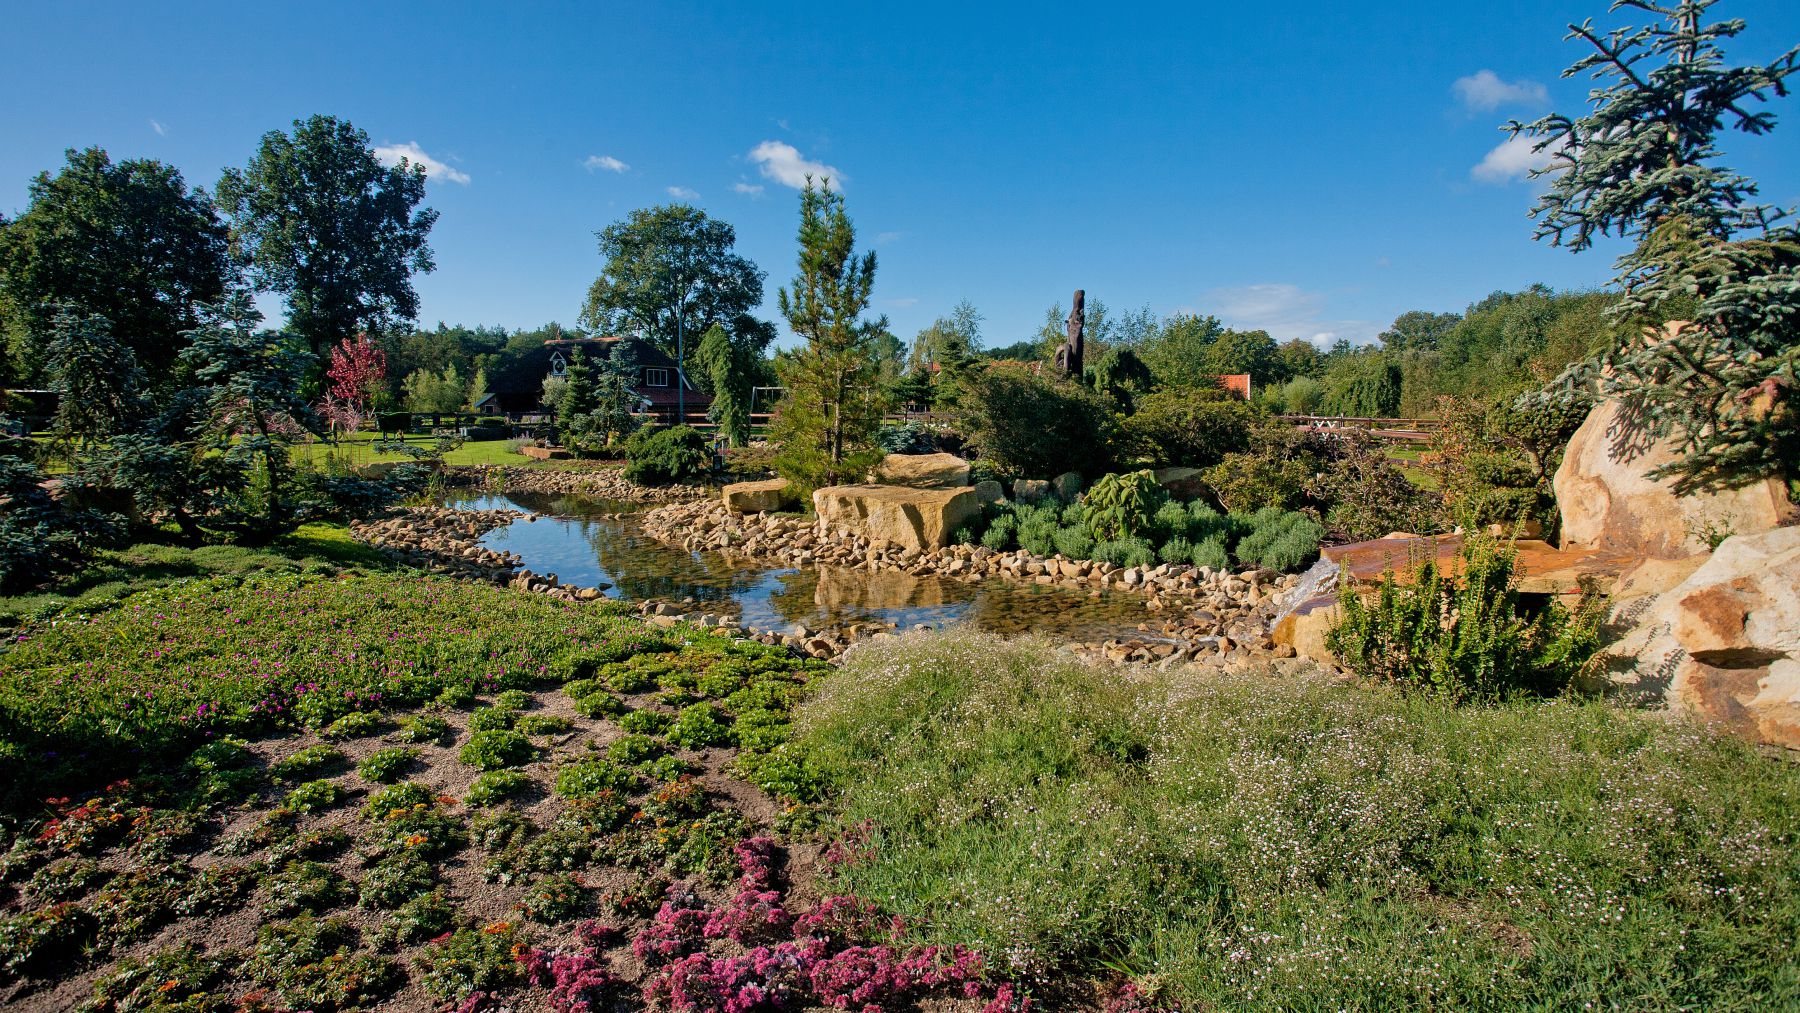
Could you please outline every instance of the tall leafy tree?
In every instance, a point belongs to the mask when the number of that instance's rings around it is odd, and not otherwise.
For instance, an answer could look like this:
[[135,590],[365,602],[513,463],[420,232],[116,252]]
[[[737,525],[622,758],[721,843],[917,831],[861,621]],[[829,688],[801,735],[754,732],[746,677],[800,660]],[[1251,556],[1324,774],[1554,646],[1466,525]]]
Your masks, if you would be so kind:
[[1213,383],[1216,373],[1208,359],[1211,347],[1226,332],[1223,324],[1216,317],[1181,314],[1168,319],[1156,335],[1140,343],[1139,354],[1161,385],[1171,387],[1204,387]]
[[165,378],[184,344],[183,332],[199,324],[201,307],[219,300],[231,273],[225,230],[204,190],[189,189],[178,170],[155,160],[112,161],[103,149],[68,150],[66,164],[55,176],[41,172],[29,185],[29,206],[17,219],[0,226],[0,294],[9,340],[26,368],[39,365],[56,316],[64,307],[78,314],[104,316],[113,334],[151,375]]
[[385,352],[364,332],[354,338],[345,337],[330,351],[330,365],[327,372],[330,396],[363,412],[369,410],[376,396],[385,387],[387,378],[387,362]]
[[775,462],[776,471],[803,491],[859,478],[883,456],[876,439],[887,398],[879,383],[871,346],[875,337],[886,331],[887,320],[862,317],[870,303],[876,268],[875,252],[855,254],[855,231],[840,192],[814,185],[809,176],[801,196],[799,271],[790,288],[778,290],[778,303],[785,318],[804,342],[777,366],[786,390],[776,414],[773,433],[782,446]]
[[288,327],[320,355],[339,339],[364,331],[378,332],[417,315],[418,301],[411,275],[435,269],[427,239],[438,212],[419,206],[425,197],[426,169],[403,159],[393,167],[380,164],[365,132],[336,117],[318,115],[294,122],[291,134],[273,130],[263,136],[258,151],[244,169],[227,168],[217,188],[217,199],[230,221],[232,251],[259,287],[285,296]]
[[934,363],[941,368],[958,368],[976,357],[982,349],[981,329],[982,315],[970,301],[964,300],[956,305],[948,316],[939,317],[929,326],[921,330],[912,343],[908,364],[909,368],[916,371]]
[[597,233],[600,253],[606,262],[601,274],[591,286],[580,319],[596,332],[625,332],[651,341],[670,353],[691,354],[712,325],[724,326],[742,339],[765,341],[773,336],[772,331],[757,327],[750,313],[762,301],[764,273],[749,260],[735,252],[735,228],[690,205],[680,203],[638,210]]
[[[1765,64],[1731,66],[1722,45],[1744,31],[1742,19],[1707,20],[1715,0],[1623,0],[1613,5],[1652,16],[1651,24],[1602,31],[1586,20],[1568,34],[1590,50],[1563,74],[1596,79],[1586,115],[1551,114],[1529,124],[1510,122],[1512,134],[1536,138],[1534,150],[1548,157],[1549,186],[1532,209],[1537,237],[1580,252],[1608,234],[1635,244],[1616,264],[1622,296],[1610,310],[1627,335],[1606,353],[1564,375],[1561,395],[1619,398],[1630,430],[1675,438],[1684,453],[1662,471],[1682,489],[1736,484],[1763,476],[1800,474],[1800,230],[1781,221],[1789,214],[1757,202],[1756,182],[1719,164],[1718,136],[1727,129],[1758,136],[1774,128],[1774,116],[1754,104],[1787,94],[1800,46]],[[1678,329],[1655,327],[1671,319],[1685,321]]]

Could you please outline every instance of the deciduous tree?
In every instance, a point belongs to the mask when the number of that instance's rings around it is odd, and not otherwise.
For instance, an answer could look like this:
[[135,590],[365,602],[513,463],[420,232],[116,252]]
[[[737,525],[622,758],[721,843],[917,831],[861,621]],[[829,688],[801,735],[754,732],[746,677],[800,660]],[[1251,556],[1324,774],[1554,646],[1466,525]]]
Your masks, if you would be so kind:
[[244,169],[227,168],[217,188],[217,198],[229,219],[232,251],[259,287],[285,296],[288,327],[320,355],[341,337],[365,331],[378,332],[417,315],[419,300],[411,282],[413,272],[430,272],[435,266],[427,239],[438,212],[419,207],[425,196],[426,169],[403,159],[391,168],[380,163],[365,132],[336,117],[318,115],[294,122],[292,134],[274,130],[264,135],[257,152]]

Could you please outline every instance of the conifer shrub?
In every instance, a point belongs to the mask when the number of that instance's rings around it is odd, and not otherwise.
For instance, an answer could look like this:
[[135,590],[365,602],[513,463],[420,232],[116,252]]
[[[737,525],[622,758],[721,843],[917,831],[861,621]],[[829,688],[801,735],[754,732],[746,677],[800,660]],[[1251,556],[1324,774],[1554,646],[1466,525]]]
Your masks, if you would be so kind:
[[677,426],[665,429],[646,428],[634,433],[625,443],[627,462],[623,475],[627,480],[644,485],[658,485],[697,480],[710,472],[712,459],[705,436],[690,426]]

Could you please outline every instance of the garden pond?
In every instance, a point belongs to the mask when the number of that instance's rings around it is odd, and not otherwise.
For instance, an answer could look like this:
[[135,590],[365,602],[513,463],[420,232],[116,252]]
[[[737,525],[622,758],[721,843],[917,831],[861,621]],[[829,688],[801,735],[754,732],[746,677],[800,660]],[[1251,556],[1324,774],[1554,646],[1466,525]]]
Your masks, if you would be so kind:
[[634,515],[650,508],[646,505],[577,495],[471,492],[451,495],[444,504],[470,510],[513,509],[529,514],[482,536],[483,547],[517,554],[525,568],[575,586],[603,586],[606,596],[630,601],[692,598],[705,611],[735,615],[740,623],[753,628],[786,630],[798,623],[814,630],[858,622],[891,622],[903,629],[922,623],[938,627],[964,622],[1005,636],[1039,631],[1065,641],[1091,641],[1140,635],[1137,626],[1148,618],[1141,596],[1123,593],[1092,597],[1080,592],[995,579],[971,583],[894,571],[829,566],[801,569],[673,547],[649,536]]

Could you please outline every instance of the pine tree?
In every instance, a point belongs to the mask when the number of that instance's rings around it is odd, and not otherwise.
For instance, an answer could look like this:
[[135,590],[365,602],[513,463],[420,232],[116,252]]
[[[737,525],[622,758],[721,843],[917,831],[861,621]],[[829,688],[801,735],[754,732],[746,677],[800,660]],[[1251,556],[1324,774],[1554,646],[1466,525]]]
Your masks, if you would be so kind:
[[58,442],[86,450],[114,435],[144,407],[144,376],[131,349],[114,337],[109,321],[101,315],[79,315],[64,309],[54,317],[46,352],[52,388],[58,395],[54,426]]
[[742,344],[733,340],[723,327],[714,324],[701,341],[697,354],[698,361],[707,372],[713,391],[713,400],[709,414],[732,447],[741,447],[747,443],[750,431],[750,391],[753,381],[751,357],[754,353]]
[[1800,411],[1795,410],[1800,368],[1800,230],[1779,223],[1790,213],[1756,203],[1756,182],[1717,164],[1716,136],[1727,127],[1756,136],[1773,129],[1774,116],[1749,104],[1786,94],[1800,46],[1765,65],[1727,66],[1721,44],[1744,30],[1742,19],[1704,23],[1715,0],[1685,0],[1672,4],[1623,0],[1613,5],[1655,15],[1659,22],[1602,33],[1588,20],[1569,33],[1593,49],[1564,73],[1565,78],[1585,73],[1603,83],[1589,94],[1593,109],[1578,119],[1555,113],[1529,124],[1509,123],[1512,134],[1538,138],[1534,150],[1549,157],[1550,187],[1533,208],[1537,238],[1581,252],[1601,236],[1621,236],[1636,244],[1617,264],[1622,297],[1609,311],[1625,335],[1611,351],[1564,374],[1553,395],[1560,398],[1617,398],[1633,436],[1674,437],[1683,454],[1656,476],[1674,478],[1680,491],[1800,472]]
[[816,488],[860,479],[883,456],[876,439],[886,405],[873,352],[873,340],[887,329],[885,317],[866,321],[862,316],[870,304],[877,259],[872,251],[856,256],[854,228],[845,210],[843,195],[823,186],[815,186],[809,176],[801,196],[800,255],[792,290],[778,290],[778,305],[794,331],[807,342],[780,361],[778,368],[785,390],[774,420],[774,434],[781,446],[774,468],[804,494]]

